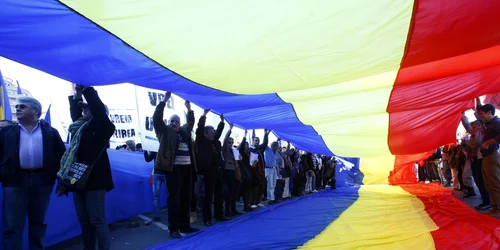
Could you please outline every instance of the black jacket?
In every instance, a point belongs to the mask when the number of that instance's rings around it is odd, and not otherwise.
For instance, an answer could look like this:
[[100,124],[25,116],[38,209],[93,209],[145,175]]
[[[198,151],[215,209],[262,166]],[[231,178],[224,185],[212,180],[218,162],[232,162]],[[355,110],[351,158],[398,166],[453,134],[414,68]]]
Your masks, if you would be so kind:
[[[4,187],[11,186],[18,186],[22,184],[22,174],[20,166],[19,148],[20,146],[20,127],[17,123],[3,128],[0,131],[0,180]],[[41,119],[40,123],[40,127],[42,131],[43,143],[43,175],[45,183],[53,185],[57,177],[57,172],[59,171],[61,158],[66,149],[64,144],[57,130],[53,128],[47,123]]]
[[[103,149],[108,147],[109,141],[115,130],[115,126],[110,120],[106,113],[105,107],[94,88],[90,87],[83,90],[83,94],[88,104],[93,117],[90,121],[89,125],[82,135],[77,156],[78,162],[90,165],[96,160],[84,191],[89,191],[101,189],[110,190],[114,188],[111,172],[109,158],[106,149],[97,160],[97,158]],[[79,100],[74,100],[72,95],[69,98],[71,117],[73,122],[82,117],[82,109],[78,104]]]
[[213,141],[206,139],[204,134],[205,132],[205,128],[206,116],[201,116],[199,120],[197,129],[196,130],[196,138],[195,142],[197,151],[197,165],[200,170],[208,169],[210,167],[214,153],[214,151],[220,154],[221,152],[221,145],[219,141],[223,131],[224,127],[224,122],[220,122],[215,133],[214,139]]
[[309,171],[314,169],[312,158],[312,154],[310,153],[306,153],[305,155],[301,155],[301,161],[303,168],[304,171]]

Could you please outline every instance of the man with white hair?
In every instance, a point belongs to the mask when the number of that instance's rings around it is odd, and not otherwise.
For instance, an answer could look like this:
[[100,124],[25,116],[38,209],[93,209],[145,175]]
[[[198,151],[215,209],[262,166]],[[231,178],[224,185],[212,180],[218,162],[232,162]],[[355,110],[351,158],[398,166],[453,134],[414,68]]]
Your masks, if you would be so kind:
[[264,154],[265,158],[265,175],[267,182],[267,190],[268,204],[271,205],[276,203],[275,196],[276,181],[278,178],[278,172],[281,167],[282,169],[283,162],[283,158],[282,160],[281,156],[279,152],[278,153],[279,143],[276,141],[271,144],[271,147],[266,147]]
[[56,180],[61,158],[65,151],[65,146],[57,130],[44,121],[40,119],[42,107],[36,99],[29,97],[19,97],[15,106],[18,123],[11,123],[0,129],[0,178],[3,188],[3,243],[4,249],[23,249],[23,233],[27,216],[28,220],[28,243],[30,249],[44,249],[43,240],[46,230],[45,217],[49,202],[51,193]]
[[158,105],[153,116],[153,124],[155,132],[160,144],[155,162],[154,170],[154,174],[162,174],[166,175],[166,180],[168,193],[167,198],[169,229],[171,238],[182,238],[181,233],[192,233],[200,230],[190,226],[190,207],[192,195],[192,184],[193,178],[192,171],[196,171],[196,162],[194,154],[194,146],[192,142],[191,133],[193,129],[195,120],[194,113],[191,109],[190,101],[186,101],[185,105],[188,109],[187,120],[187,126],[181,126],[179,116],[175,115],[171,116],[166,125],[163,120],[166,103],[171,98],[171,93],[167,92],[164,98]]

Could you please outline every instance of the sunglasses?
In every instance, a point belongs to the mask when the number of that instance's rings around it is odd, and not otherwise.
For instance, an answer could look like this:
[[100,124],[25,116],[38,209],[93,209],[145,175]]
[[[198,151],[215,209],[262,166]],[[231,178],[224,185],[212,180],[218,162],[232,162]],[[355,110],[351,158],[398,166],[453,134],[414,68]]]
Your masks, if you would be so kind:
[[24,104],[16,104],[15,107],[15,109],[25,109],[30,107]]

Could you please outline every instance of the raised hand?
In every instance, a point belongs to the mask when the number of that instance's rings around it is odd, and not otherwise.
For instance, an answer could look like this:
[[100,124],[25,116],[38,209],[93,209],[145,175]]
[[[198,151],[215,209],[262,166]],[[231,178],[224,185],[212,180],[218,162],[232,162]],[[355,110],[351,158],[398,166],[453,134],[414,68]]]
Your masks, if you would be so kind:
[[191,112],[191,105],[190,101],[186,101],[185,104],[185,105],[189,112],[190,110]]
[[210,109],[205,109],[204,112],[204,116],[206,116],[210,111]]
[[82,85],[76,84],[75,86],[75,90],[78,94],[79,91],[81,93],[85,87],[86,86]]
[[230,130],[234,129],[233,128],[233,124],[231,122],[230,126]]
[[224,117],[222,113],[220,116],[221,121],[224,121]]
[[168,92],[168,90],[165,94],[164,99],[163,97],[163,102],[165,102],[165,103],[169,100],[171,96],[171,92]]

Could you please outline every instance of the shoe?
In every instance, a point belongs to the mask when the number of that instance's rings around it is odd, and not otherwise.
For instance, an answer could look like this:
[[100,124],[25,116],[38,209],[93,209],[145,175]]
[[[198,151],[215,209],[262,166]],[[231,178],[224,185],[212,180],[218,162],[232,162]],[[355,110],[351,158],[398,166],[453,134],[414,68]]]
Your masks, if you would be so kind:
[[161,221],[160,217],[156,216],[152,219],[152,221],[157,222]]
[[273,200],[269,200],[271,201],[268,201],[268,205],[273,205],[277,203],[277,202]]
[[245,207],[244,210],[246,212],[251,212],[254,210],[250,207]]
[[181,231],[179,232],[186,234],[198,232],[200,231],[200,229],[191,227],[188,228],[179,230]]
[[476,211],[477,210],[486,210],[491,209],[491,206],[487,204],[481,204],[477,206],[475,206]]
[[498,211],[494,210],[490,210],[489,212],[485,213],[485,215],[492,216],[494,216],[498,214]]
[[205,224],[204,225],[207,227],[209,227],[213,225],[211,221],[207,221],[203,223]]
[[182,238],[182,236],[179,231],[180,230],[175,230],[170,232],[170,237],[174,239],[178,239]]
[[242,213],[236,210],[233,210],[232,214],[233,216],[237,216],[242,215]]
[[250,208],[252,209],[256,209],[257,207],[257,205],[251,205]]
[[463,198],[467,198],[476,196],[476,194],[475,193],[471,194],[467,194],[469,193],[465,194],[461,197]]
[[190,224],[194,224],[197,223],[197,213],[195,212],[191,212],[190,217]]
[[256,205],[259,207],[266,207],[261,203],[260,203]]
[[220,217],[215,219],[217,220],[215,221],[222,222],[227,221],[231,219],[224,217]]

